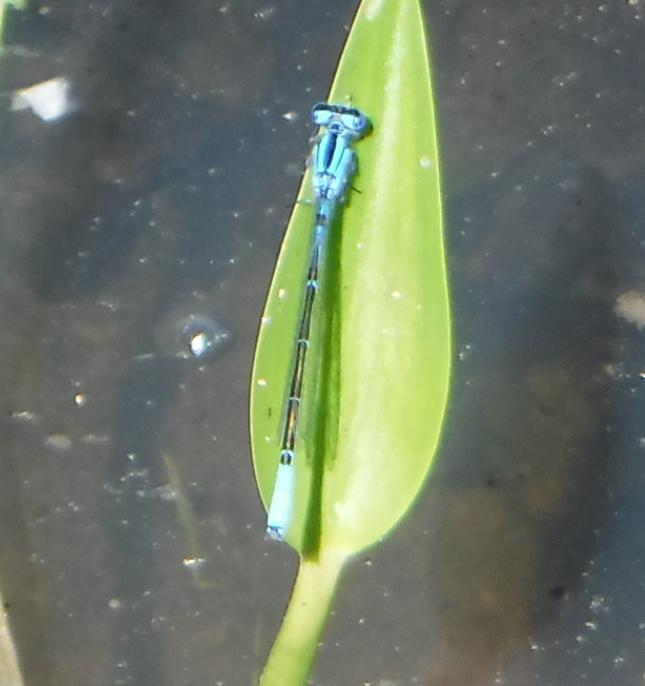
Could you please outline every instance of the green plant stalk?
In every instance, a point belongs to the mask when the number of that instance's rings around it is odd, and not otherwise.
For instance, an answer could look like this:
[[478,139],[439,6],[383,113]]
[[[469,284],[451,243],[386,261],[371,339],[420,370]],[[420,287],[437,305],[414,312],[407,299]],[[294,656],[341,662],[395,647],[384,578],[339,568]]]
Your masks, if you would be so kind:
[[0,47],[1,49],[4,38],[4,29],[6,12],[7,4],[2,0],[0,0]]
[[20,10],[24,10],[26,7],[26,0],[0,0],[0,48],[4,39],[4,28],[6,16],[6,11],[8,6],[12,6],[16,9]]
[[[0,614],[0,684],[3,686],[23,686],[24,682],[22,678],[8,617],[6,612],[2,611]],[[17,9],[24,9],[26,5],[26,0],[0,0],[0,49],[1,51],[4,38],[4,31],[7,7],[10,5]],[[4,605],[1,593],[0,594],[0,606]]]
[[306,682],[315,658],[320,637],[323,631],[336,588],[347,556],[334,550],[324,550],[318,559],[301,559],[294,587],[285,616],[260,680],[260,686],[299,686]]
[[[24,682],[22,678],[15,647],[12,636],[6,612],[0,610],[0,683],[3,686],[24,686]],[[0,603],[4,602],[0,594]]]

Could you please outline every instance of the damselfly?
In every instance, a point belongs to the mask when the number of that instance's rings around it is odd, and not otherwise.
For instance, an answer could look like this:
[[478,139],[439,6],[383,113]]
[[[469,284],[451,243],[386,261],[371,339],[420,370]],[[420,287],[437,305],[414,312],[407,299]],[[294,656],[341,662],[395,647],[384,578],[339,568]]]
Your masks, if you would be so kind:
[[352,180],[357,168],[356,153],[352,144],[368,133],[371,127],[369,119],[357,109],[335,104],[321,103],[314,106],[312,112],[313,123],[320,129],[312,154],[312,186],[314,199],[315,217],[301,311],[295,338],[292,366],[285,402],[277,473],[267,520],[267,535],[271,538],[281,540],[289,527],[293,508],[295,481],[296,440],[299,414],[303,400],[303,381],[315,302],[320,285],[319,277],[325,256],[327,243],[336,214],[340,206],[346,203]]

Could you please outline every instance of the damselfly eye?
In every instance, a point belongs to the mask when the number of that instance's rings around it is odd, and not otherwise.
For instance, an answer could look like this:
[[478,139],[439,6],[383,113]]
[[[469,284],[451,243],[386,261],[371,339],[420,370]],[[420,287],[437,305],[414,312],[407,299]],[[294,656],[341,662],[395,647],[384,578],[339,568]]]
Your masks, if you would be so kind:
[[320,126],[327,126],[331,121],[336,114],[331,110],[328,107],[325,103],[319,103],[312,108],[312,120],[315,125]]
[[369,122],[366,117],[354,109],[353,111],[341,114],[341,121],[344,127],[356,133],[362,133],[369,128]]

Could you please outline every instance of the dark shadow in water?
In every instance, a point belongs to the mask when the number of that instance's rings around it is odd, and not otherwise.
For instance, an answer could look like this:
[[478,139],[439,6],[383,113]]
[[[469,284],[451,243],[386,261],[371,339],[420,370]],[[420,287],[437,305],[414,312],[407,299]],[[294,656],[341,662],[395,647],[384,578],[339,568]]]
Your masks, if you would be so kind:
[[449,418],[438,468],[430,485],[431,519],[435,536],[428,569],[434,595],[440,598],[438,611],[442,628],[440,658],[428,663],[424,684],[448,686],[480,683],[490,677],[505,656],[529,650],[530,642],[558,613],[582,582],[581,574],[594,554],[594,530],[607,516],[609,382],[603,368],[610,361],[616,333],[611,301],[615,265],[609,229],[615,219],[610,192],[604,179],[594,169],[562,162],[559,151],[524,156],[503,175],[503,187],[492,182],[476,194],[448,203],[448,226],[459,227],[464,216],[473,218],[461,244],[453,247],[452,280],[458,360],[455,367]]
[[[129,253],[146,221],[144,206],[137,204],[137,189],[132,190],[132,179],[139,180],[154,171],[155,154],[153,147],[142,145],[148,132],[138,117],[128,117],[127,111],[140,113],[151,94],[146,78],[150,63],[167,49],[168,42],[180,28],[184,14],[180,4],[139,0],[112,12],[111,31],[96,35],[95,43],[73,82],[83,90],[77,94],[84,106],[82,110],[50,129],[42,152],[41,165],[51,173],[47,186],[41,189],[30,212],[29,222],[36,235],[27,269],[33,276],[33,287],[41,297],[49,300],[64,298],[77,291],[84,292],[94,284],[103,284]],[[90,256],[90,264],[78,259],[79,250]],[[128,184],[121,187],[119,179],[129,179]],[[62,20],[70,20],[70,15],[63,15]],[[154,122],[147,121],[146,127],[154,126]]]
[[[182,4],[139,0],[111,11],[112,22],[105,22],[73,78],[82,109],[49,129],[43,139],[37,164],[50,172],[24,218],[34,237],[26,265],[34,290],[42,300],[55,301],[95,292],[109,285],[118,276],[152,217],[151,191],[170,187],[179,199],[198,174],[203,182],[205,161],[217,161],[235,154],[236,139],[217,137],[212,107],[192,109],[192,122],[181,118],[175,91],[180,76],[172,71],[186,66],[172,63],[187,15]],[[204,208],[204,196],[190,192],[184,201],[185,220],[195,218],[185,236],[184,255],[202,255],[204,244],[213,245],[213,225],[203,219],[212,215],[212,207]],[[200,130],[196,152],[176,154],[182,139],[178,136],[189,128]],[[219,197],[237,196],[241,192],[227,176],[217,186]],[[193,169],[194,154],[200,154],[200,168]],[[208,130],[210,137],[200,146]]]
[[[159,604],[154,599],[161,571],[155,551],[167,513],[163,500],[148,497],[151,488],[169,483],[162,461],[164,431],[186,363],[167,353],[141,361],[135,355],[156,351],[155,331],[172,316],[174,303],[195,303],[185,293],[210,292],[223,276],[219,266],[228,263],[236,238],[230,220],[217,222],[214,213],[242,206],[253,180],[243,185],[228,168],[206,189],[200,187],[210,166],[218,172],[242,151],[250,169],[258,169],[257,151],[218,117],[234,117],[241,131],[236,104],[257,124],[258,114],[251,111],[252,90],[240,75],[241,69],[258,81],[266,69],[251,70],[257,59],[230,31],[230,20],[215,6],[208,16],[216,20],[207,26],[208,48],[193,45],[185,23],[192,14],[182,3],[142,1],[110,3],[108,19],[97,22],[96,9],[81,5],[52,11],[47,31],[67,39],[76,72],[64,71],[78,90],[81,110],[50,127],[33,128],[36,145],[24,136],[5,136],[18,148],[28,192],[12,231],[24,230],[24,255],[15,269],[27,292],[19,294],[16,316],[20,328],[11,342],[25,360],[23,369],[16,364],[16,350],[2,350],[11,363],[0,370],[9,402],[21,409],[18,399],[43,383],[28,366],[43,356],[38,344],[46,320],[61,302],[85,303],[98,294],[115,295],[124,307],[114,319],[136,320],[120,338],[102,331],[120,365],[106,382],[106,396],[114,400],[113,416],[107,416],[111,456],[101,501],[101,524],[111,563],[104,576],[114,577],[111,590],[120,604],[114,623],[113,645],[104,648],[113,670],[113,682],[164,685],[171,678],[164,664],[164,639],[152,627]],[[12,495],[3,500],[5,515],[0,533],[10,541],[11,559],[1,566],[6,597],[21,608],[13,627],[24,663],[27,686],[49,685],[45,636],[34,635],[48,626],[39,620],[38,606],[24,608],[41,590],[29,576],[31,551],[20,501],[22,483],[12,470],[12,447],[5,450],[3,490]],[[214,78],[218,97],[194,103],[190,95],[212,86]],[[201,73],[188,92],[181,92],[182,69]],[[142,276],[137,270],[136,249],[156,265]],[[240,22],[246,39],[255,32],[246,9]],[[237,83],[236,100],[226,100],[225,87],[231,82]],[[185,59],[192,49],[208,58],[197,64]],[[190,262],[190,275],[179,265],[183,256]],[[72,62],[66,53],[56,66]],[[31,131],[17,119],[10,125]]]
[[[146,66],[165,51],[181,25],[185,8],[179,3],[139,0],[135,3],[125,3],[111,35],[99,35],[78,82],[92,84],[79,96],[92,106],[91,111],[79,112],[49,130],[39,157],[34,157],[34,169],[47,169],[46,182],[37,192],[23,219],[34,238],[24,266],[30,288],[40,301],[53,302],[102,289],[127,260],[147,221],[145,204],[136,203],[138,190],[121,189],[115,180],[124,174],[136,179],[135,189],[153,168],[157,153],[143,125],[127,118],[126,111],[142,109],[149,92],[144,87]],[[177,362],[165,359],[163,364],[131,366],[121,383],[111,474],[109,506],[105,509],[106,539],[112,550],[115,597],[123,600],[123,611],[117,624],[113,650],[108,651],[116,671],[120,663],[132,683],[166,684],[160,640],[150,636],[154,609],[146,592],[155,589],[154,530],[148,523],[154,519],[154,509],[140,492],[162,480],[155,472],[159,450],[158,439],[166,408],[176,395]],[[39,632],[46,622],[39,621],[38,588],[29,575],[31,550],[19,502],[22,485],[13,471],[11,448],[4,461],[2,491],[3,514],[0,535],[7,538],[2,559],[2,588],[8,603],[20,605],[11,621],[15,639],[20,648],[26,686],[49,684],[46,644]],[[33,304],[20,322],[24,341],[37,341],[45,310]],[[16,403],[26,383],[39,384],[26,370],[31,359],[22,346],[25,369],[9,371],[17,386],[6,389],[11,402]],[[138,323],[147,335],[158,312],[151,312]],[[88,260],[78,259],[79,251],[91,256]],[[10,425],[3,433],[10,443]],[[147,405],[145,400],[152,397],[158,402]],[[115,672],[114,679],[125,677],[123,673]]]
[[165,507],[163,502],[150,497],[153,489],[168,482],[162,461],[164,417],[175,399],[178,373],[177,361],[165,359],[161,361],[136,363],[126,372],[122,391],[117,398],[118,412],[114,428],[115,442],[108,477],[108,488],[112,495],[106,502],[103,519],[106,538],[113,551],[112,562],[117,594],[122,603],[122,609],[117,626],[114,645],[110,652],[115,664],[125,664],[124,671],[131,683],[153,683],[161,686],[169,682],[165,668],[163,644],[154,629],[159,590],[164,586],[157,577],[163,571],[159,569],[156,548],[160,534],[159,523],[164,521]]

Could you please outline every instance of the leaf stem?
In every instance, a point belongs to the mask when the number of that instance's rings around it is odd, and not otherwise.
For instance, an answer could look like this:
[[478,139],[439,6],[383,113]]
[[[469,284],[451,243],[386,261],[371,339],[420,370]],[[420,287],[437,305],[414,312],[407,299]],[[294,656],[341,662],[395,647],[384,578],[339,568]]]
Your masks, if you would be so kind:
[[280,629],[259,682],[259,686],[301,686],[306,684],[315,656],[321,634],[325,624],[338,580],[347,554],[331,550],[321,551],[317,560],[301,558],[299,567],[291,598]]

